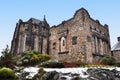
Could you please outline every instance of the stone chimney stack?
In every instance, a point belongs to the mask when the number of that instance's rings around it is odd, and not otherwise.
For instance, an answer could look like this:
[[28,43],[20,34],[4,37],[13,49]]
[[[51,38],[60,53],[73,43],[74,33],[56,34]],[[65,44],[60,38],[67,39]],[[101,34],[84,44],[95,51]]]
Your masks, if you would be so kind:
[[120,42],[120,37],[116,38],[118,39],[118,42]]

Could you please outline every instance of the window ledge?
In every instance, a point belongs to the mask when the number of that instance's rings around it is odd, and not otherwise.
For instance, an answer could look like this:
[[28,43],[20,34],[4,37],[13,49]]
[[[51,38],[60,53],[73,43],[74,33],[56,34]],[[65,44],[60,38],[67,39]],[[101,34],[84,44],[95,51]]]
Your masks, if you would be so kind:
[[107,55],[103,55],[99,53],[95,53],[91,54],[94,56],[98,56],[103,57]]
[[62,52],[57,53],[59,54],[68,54],[69,52],[70,51],[66,51]]

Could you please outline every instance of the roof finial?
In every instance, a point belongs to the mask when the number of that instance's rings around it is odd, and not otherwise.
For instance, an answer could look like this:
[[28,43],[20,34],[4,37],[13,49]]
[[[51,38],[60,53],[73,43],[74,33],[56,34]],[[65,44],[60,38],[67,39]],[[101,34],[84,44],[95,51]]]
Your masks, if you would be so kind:
[[45,14],[43,20],[46,21],[46,20],[45,16],[46,18]]

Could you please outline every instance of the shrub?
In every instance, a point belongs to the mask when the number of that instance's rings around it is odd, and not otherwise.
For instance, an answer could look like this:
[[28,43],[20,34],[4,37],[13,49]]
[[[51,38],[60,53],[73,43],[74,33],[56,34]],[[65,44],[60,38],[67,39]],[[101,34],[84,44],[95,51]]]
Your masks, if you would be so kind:
[[40,54],[38,55],[40,62],[44,62],[50,60],[50,55],[46,54]]
[[13,72],[14,71],[9,68],[4,67],[0,69],[0,79],[17,79],[18,77],[18,75]]
[[5,67],[13,68],[14,66],[12,53],[11,55],[10,51],[8,45],[7,45],[5,49],[3,49],[2,53],[1,51],[2,56],[0,58],[0,66],[2,67],[6,66]]
[[47,62],[43,62],[40,66],[42,67],[51,68],[64,68],[64,64],[62,62],[58,61],[55,61],[51,60]]
[[27,55],[31,56],[35,54],[39,54],[39,52],[34,50],[31,50],[24,52],[22,56],[27,56]]
[[85,67],[87,64],[79,60],[80,61],[77,61],[78,68],[79,67]]
[[120,62],[116,62],[116,66],[119,67],[120,67]]
[[23,66],[31,66],[36,65],[42,62],[48,61],[50,59],[50,55],[46,54],[38,54],[40,53],[34,50],[29,50],[31,51],[26,51],[21,57],[19,61],[16,62],[18,63],[16,64],[21,65],[21,62]]
[[116,60],[112,57],[103,57],[99,59],[99,63],[107,65],[111,65],[111,66],[116,64]]
[[30,60],[32,62],[29,62],[33,65],[37,64],[38,62],[39,64],[39,58],[37,54],[36,54],[32,55],[32,56]]
[[43,68],[40,68],[37,74],[33,76],[35,77],[31,78],[34,80],[39,79],[46,73]]

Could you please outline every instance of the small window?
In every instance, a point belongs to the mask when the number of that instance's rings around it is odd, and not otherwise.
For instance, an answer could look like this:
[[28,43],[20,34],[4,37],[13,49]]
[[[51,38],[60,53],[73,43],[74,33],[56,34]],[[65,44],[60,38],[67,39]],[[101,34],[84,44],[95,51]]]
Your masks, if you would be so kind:
[[72,38],[72,45],[76,45],[77,43],[77,37],[75,36],[73,37]]
[[53,43],[53,49],[56,49],[56,43]]

